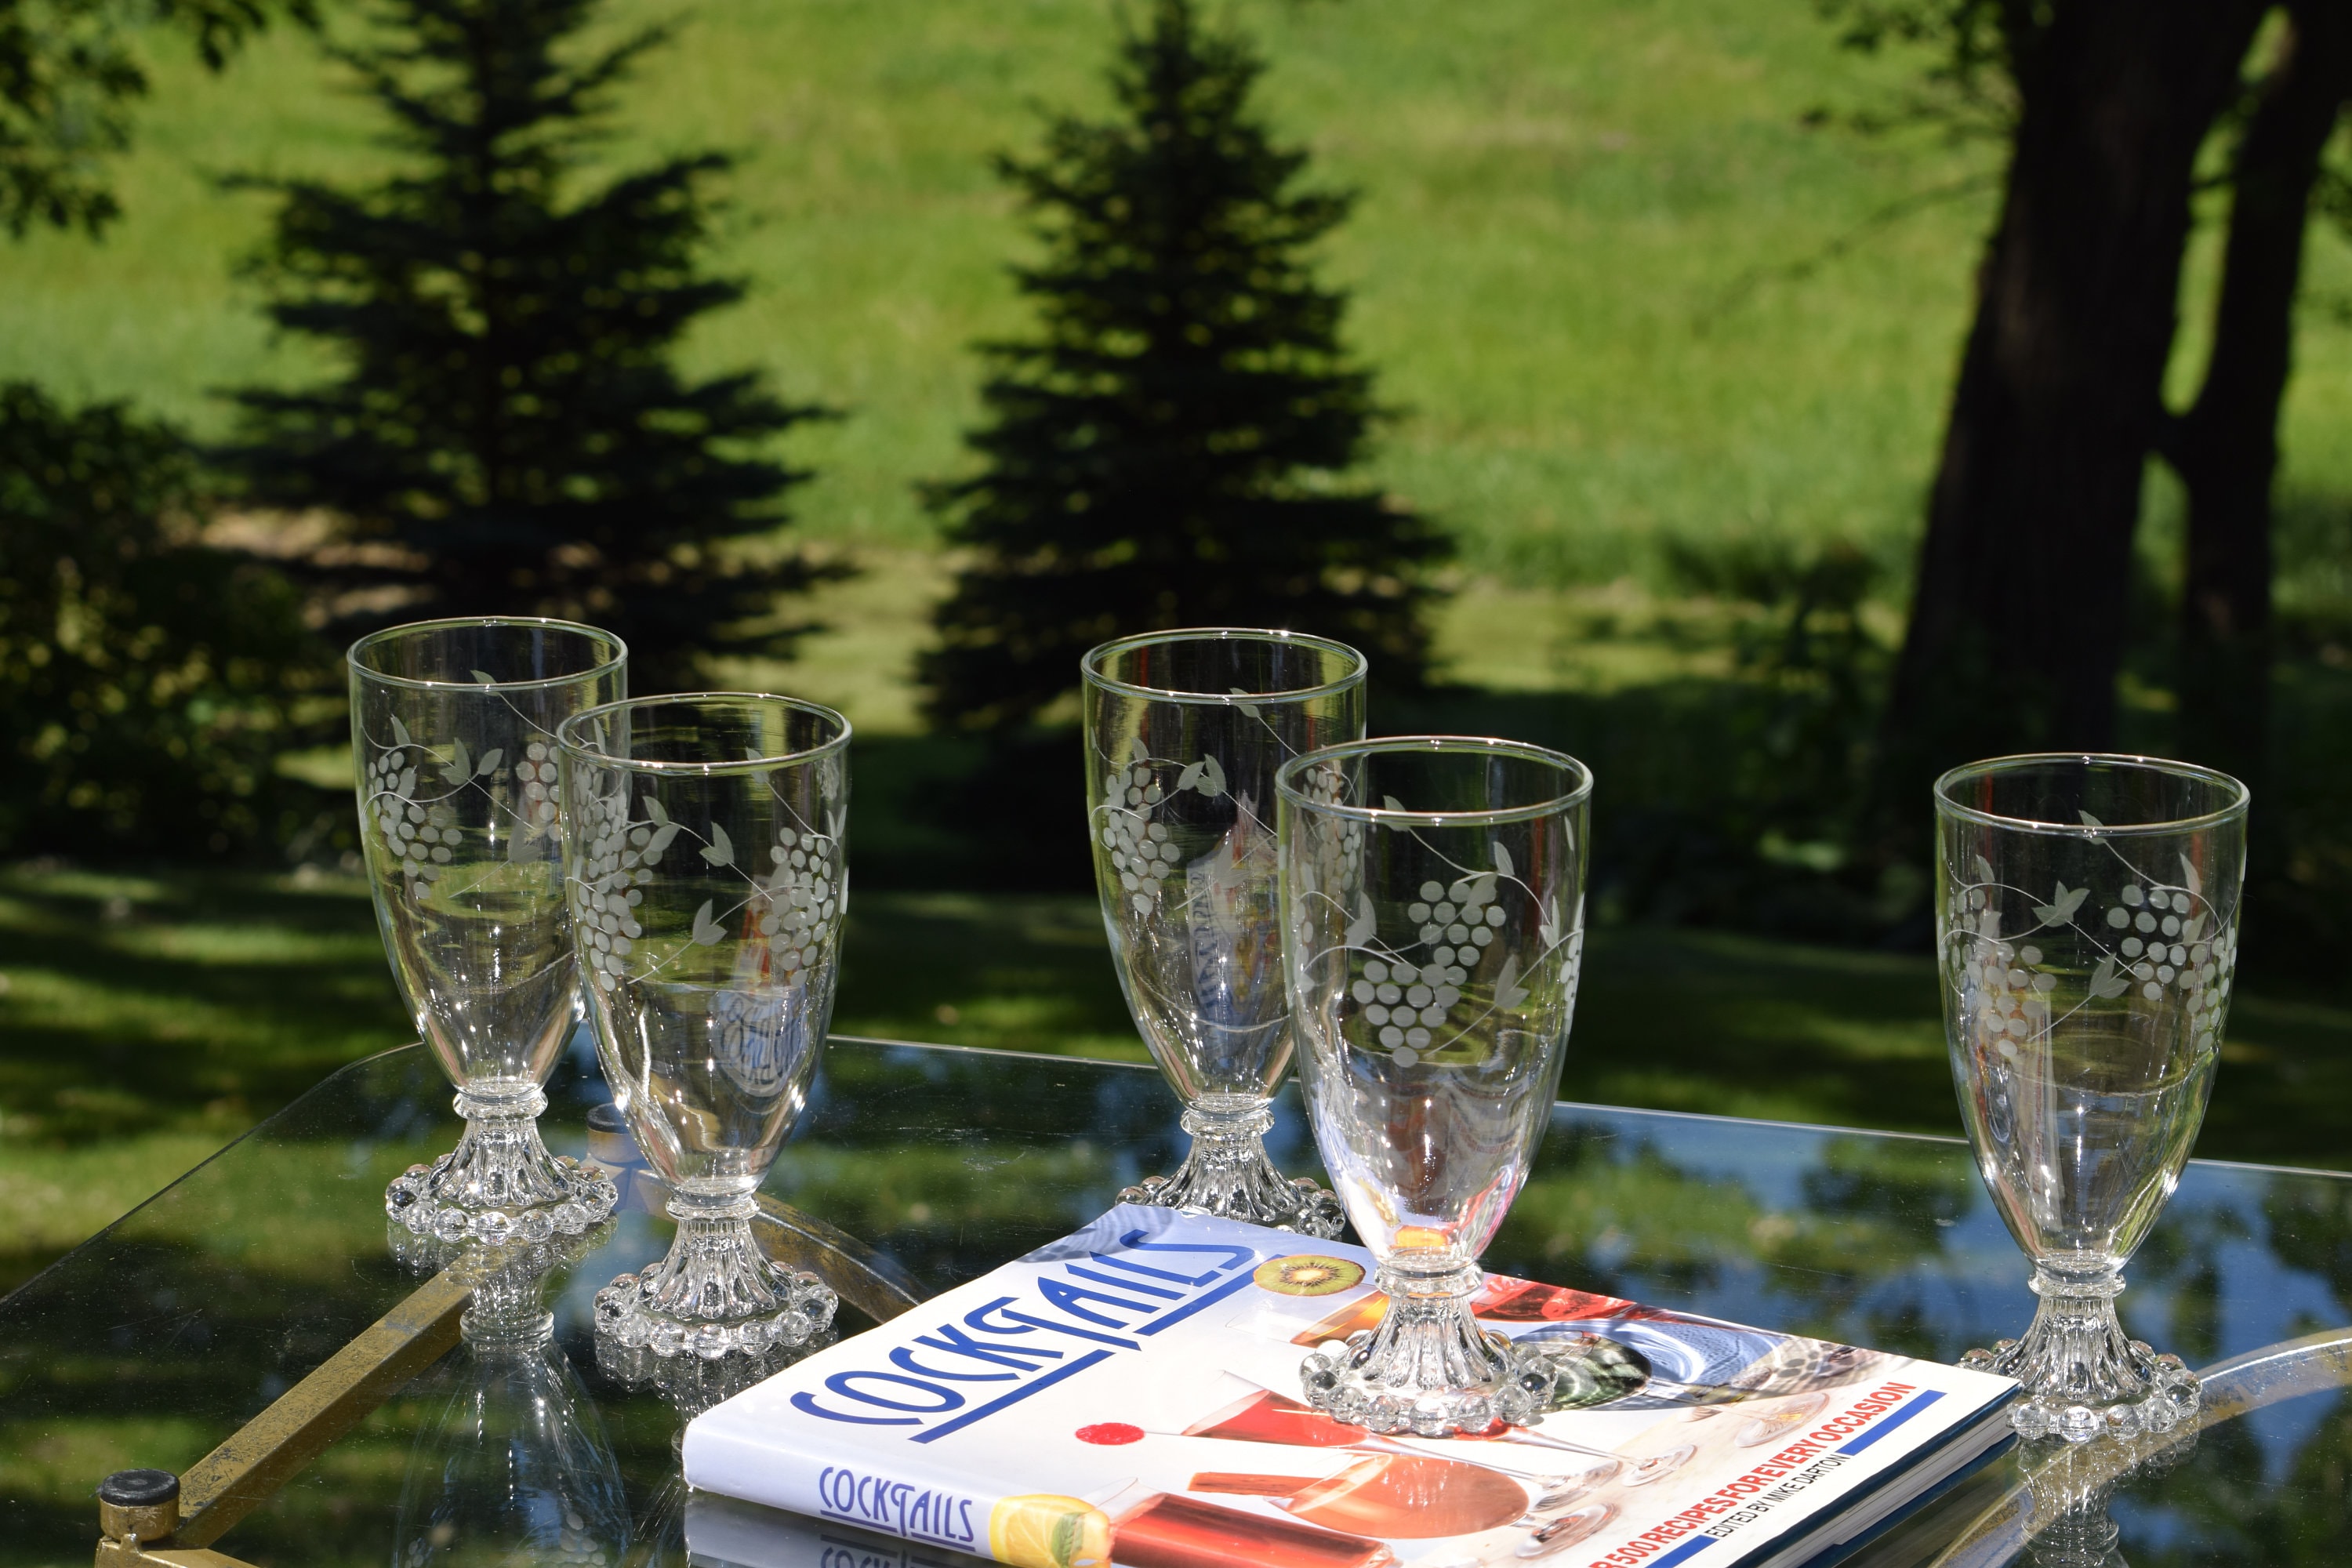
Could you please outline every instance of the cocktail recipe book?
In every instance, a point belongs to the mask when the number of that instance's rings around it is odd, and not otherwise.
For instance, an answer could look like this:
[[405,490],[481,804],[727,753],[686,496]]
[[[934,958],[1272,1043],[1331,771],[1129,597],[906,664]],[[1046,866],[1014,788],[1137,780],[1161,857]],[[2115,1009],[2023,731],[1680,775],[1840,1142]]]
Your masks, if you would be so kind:
[[1297,1373],[1304,1348],[1373,1325],[1383,1305],[1362,1249],[1164,1209],[1121,1205],[1081,1231],[803,1361],[693,1420],[684,1437],[685,1477],[695,1489],[1029,1568],[1455,1568],[1548,1560],[1560,1568],[1767,1568],[1833,1560],[1990,1454],[2008,1436],[2009,1380],[1491,1275],[1474,1310],[1504,1334],[1560,1342],[1561,1392],[1580,1405],[1480,1438],[1381,1437],[1303,1404]]

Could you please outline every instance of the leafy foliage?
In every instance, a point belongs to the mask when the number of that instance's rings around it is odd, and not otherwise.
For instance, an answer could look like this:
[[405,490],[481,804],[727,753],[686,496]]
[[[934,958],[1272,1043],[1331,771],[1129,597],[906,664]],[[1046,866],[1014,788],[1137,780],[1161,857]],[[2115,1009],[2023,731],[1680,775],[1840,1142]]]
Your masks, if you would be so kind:
[[0,846],[12,853],[59,852],[89,858],[132,849],[215,855],[275,832],[284,803],[270,767],[302,694],[329,684],[289,584],[261,564],[191,539],[194,468],[185,443],[169,427],[140,421],[117,404],[68,411],[25,383],[0,384],[0,727],[8,763],[0,777]]
[[1035,339],[984,345],[993,370],[982,391],[990,423],[968,438],[984,470],[929,494],[954,541],[977,552],[937,616],[943,645],[921,667],[934,720],[994,731],[1026,721],[1074,685],[1079,653],[1109,636],[1186,624],[1286,626],[1345,638],[1372,653],[1380,679],[1416,685],[1425,656],[1421,570],[1445,552],[1443,537],[1413,512],[1340,476],[1361,458],[1378,416],[1369,373],[1349,363],[1339,338],[1345,297],[1313,281],[1307,252],[1347,216],[1346,195],[1298,186],[1307,154],[1276,145],[1249,107],[1260,64],[1239,36],[1202,26],[1192,0],[1154,0],[1147,26],[1124,36],[1110,77],[1118,114],[1107,122],[1056,117],[1037,161],[998,160],[1034,216],[1046,258],[1014,275],[1041,318]]
[[[98,232],[121,211],[102,175],[103,160],[129,145],[129,106],[147,93],[148,78],[131,45],[131,32],[141,22],[166,23],[192,35],[205,63],[216,70],[245,38],[264,25],[267,12],[260,0],[144,0],[127,5],[117,0],[0,0],[0,225],[18,238],[36,224]],[[297,4],[295,13],[308,18],[308,4]]]
[[1816,0],[1817,10],[1837,31],[1839,46],[1868,56],[1900,48],[1924,52],[1928,59],[1919,77],[1890,108],[1853,116],[1858,129],[1875,131],[1907,123],[1937,124],[1957,138],[2006,142],[2016,130],[2022,72],[2030,68],[2035,49],[2052,20],[2056,0]]
[[666,33],[651,28],[572,64],[566,48],[596,16],[597,0],[388,0],[373,8],[374,42],[332,50],[394,121],[393,143],[412,156],[412,169],[356,193],[310,181],[257,182],[283,198],[260,272],[273,291],[272,321],[341,352],[342,374],[303,391],[243,390],[241,441],[227,455],[265,505],[329,510],[349,522],[345,540],[313,562],[313,574],[344,595],[335,618],[346,629],[437,613],[546,613],[595,620],[631,644],[634,684],[653,690],[690,679],[698,649],[776,647],[796,629],[778,618],[777,599],[816,575],[801,556],[767,538],[787,520],[779,498],[805,476],[761,455],[767,442],[820,412],[782,403],[751,372],[688,384],[670,358],[690,323],[742,298],[740,282],[705,276],[698,265],[717,211],[708,186],[731,164],[717,153],[671,158],[570,200],[573,174],[608,122],[614,89]]

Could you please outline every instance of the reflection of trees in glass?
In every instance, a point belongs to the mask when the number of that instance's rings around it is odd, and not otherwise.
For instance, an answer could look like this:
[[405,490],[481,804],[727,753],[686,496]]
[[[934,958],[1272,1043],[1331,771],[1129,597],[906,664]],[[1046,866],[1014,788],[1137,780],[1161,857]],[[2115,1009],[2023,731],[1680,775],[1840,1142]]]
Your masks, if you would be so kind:
[[[2209,1363],[2221,1355],[2222,1250],[2229,1243],[2250,1239],[2252,1233],[2247,1217],[2234,1205],[2172,1205],[2133,1259],[2126,1273],[2133,1283],[2121,1301],[2126,1328],[2185,1359],[2192,1367]],[[2161,1322],[2153,1316],[2160,1303],[2169,1309]]]
[[2313,1273],[2325,1281],[2347,1316],[2352,1316],[2352,1184],[2289,1176],[2275,1177],[2263,1205],[2273,1254],[2284,1264]]
[[1952,1145],[1906,1140],[1828,1137],[1800,1182],[1802,1206],[1784,1212],[1762,1202],[1745,1184],[1686,1172],[1646,1140],[1630,1140],[1601,1123],[1573,1121],[1554,1127],[1530,1180],[1485,1259],[1489,1268],[1668,1304],[1692,1305],[1775,1329],[1914,1354],[1945,1356],[1958,1352],[1928,1321],[1919,1266],[1941,1255],[1944,1223],[1957,1221],[1974,1204],[1974,1177],[1964,1154]]
[[[2120,1492],[2114,1510],[2125,1526],[2126,1552],[2137,1568],[2221,1562],[2287,1568],[2343,1563],[2352,1525],[2352,1394],[2338,1393],[2291,1456],[2267,1451],[2254,1426],[2241,1420],[2206,1429],[2194,1461],[2158,1479],[2137,1479]],[[2265,1234],[2259,1236],[2235,1209],[2202,1209],[2169,1215],[2135,1264],[2137,1273],[2171,1280],[2177,1294],[2172,1330],[2192,1363],[2219,1349],[2210,1339],[2192,1353],[2188,1342],[2218,1322],[2222,1246],[2230,1241],[2263,1240],[2279,1267],[2307,1271],[2325,1281],[2336,1299],[2339,1323],[2352,1317],[2352,1190],[2345,1184],[2283,1174],[2273,1179],[2263,1201]],[[2291,1327],[2298,1333],[2333,1325],[2307,1322]]]
[[2264,1568],[2315,1568],[2346,1561],[2346,1531],[2352,1527],[2352,1401],[2338,1394],[2323,1419],[2283,1465],[2265,1451],[2253,1428],[2242,1421],[2223,1422],[2202,1432],[2193,1460],[2161,1477],[2136,1477],[2119,1490],[2110,1508],[2125,1531],[2125,1550],[2134,1568],[2215,1563],[2261,1564]]
[[1824,1142],[1818,1164],[1801,1180],[1809,1222],[1775,1260],[1793,1270],[1787,1288],[1808,1298],[1813,1314],[1849,1342],[1925,1357],[1948,1358],[1962,1349],[1934,1324],[1923,1290],[1923,1265],[1943,1257],[1945,1232],[1971,1212],[1979,1189],[1967,1154],[1953,1145],[1922,1141],[1833,1137]]
[[1753,1196],[1740,1184],[1696,1177],[1672,1163],[1647,1140],[1629,1140],[1612,1128],[1585,1121],[1555,1122],[1535,1163],[1534,1173],[1483,1258],[1486,1268],[1616,1295],[1650,1293],[1683,1303],[1720,1287],[1727,1268],[1746,1264],[1749,1256],[1748,1232],[1765,1216]]
[[[1002,1238],[1000,1259],[1066,1235],[1103,1210],[1121,1186],[1173,1152],[1174,1108],[1156,1075],[1080,1062],[926,1052],[839,1049],[828,1051],[814,1110],[783,1152],[765,1189],[884,1249],[933,1289],[961,1281],[953,1258],[970,1253],[976,1226]],[[1136,1154],[1132,1168],[1118,1156]]]

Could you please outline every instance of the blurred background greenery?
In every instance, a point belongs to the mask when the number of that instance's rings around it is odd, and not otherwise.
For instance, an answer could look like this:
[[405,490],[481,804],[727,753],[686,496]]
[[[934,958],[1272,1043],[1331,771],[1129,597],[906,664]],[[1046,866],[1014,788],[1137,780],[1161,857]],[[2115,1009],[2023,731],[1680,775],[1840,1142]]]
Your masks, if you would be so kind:
[[[1246,32],[1266,62],[1255,111],[1357,205],[1314,253],[1319,279],[1349,296],[1345,340],[1392,410],[1359,475],[1448,533],[1423,688],[1383,696],[1378,727],[1506,733],[1569,746],[1599,771],[1597,935],[1566,1091],[1579,1100],[1954,1131],[1915,858],[1879,865],[1857,848],[1855,795],[1911,599],[1920,525],[2007,147],[1893,114],[1939,58],[1934,43],[1860,52],[1807,0],[1234,0],[1210,12]],[[984,418],[974,345],[1032,329],[1008,264],[1045,254],[990,153],[1034,150],[1047,110],[1102,117],[1119,11],[1103,1],[611,0],[587,41],[675,22],[676,39],[643,58],[595,158],[618,169],[716,148],[736,154],[704,262],[744,298],[692,323],[677,358],[689,377],[756,369],[784,401],[840,415],[789,429],[768,454],[812,476],[790,491],[791,539],[834,577],[793,606],[814,633],[704,661],[711,681],[776,688],[840,706],[856,723],[853,925],[837,1026],[845,1032],[1135,1057],[1079,853],[1076,742],[1065,730],[983,738],[925,724],[916,664],[969,549],[950,548],[919,487],[977,470],[961,438]],[[0,686],[0,719],[35,734],[47,700],[120,740],[126,681],[177,715],[142,739],[150,799],[109,820],[60,750],[50,813],[1,814],[0,1184],[1,1282],[18,1279],[345,1060],[407,1039],[357,879],[335,671],[277,655],[292,610],[246,577],[254,635],[181,658],[202,629],[126,610],[125,643],[155,623],[153,648],[73,694]],[[0,250],[0,380],[35,380],[63,406],[115,399],[210,443],[236,433],[226,389],[313,384],[342,363],[329,346],[270,329],[270,280],[247,263],[272,235],[273,192],[226,176],[365,184],[401,165],[372,109],[302,26],[271,26],[217,73],[162,24],[129,36],[152,82],[107,174],[122,213],[100,237],[36,223]],[[2305,246],[2274,506],[2277,721],[2266,794],[2294,914],[2249,928],[2249,973],[2201,1153],[2314,1164],[2352,1164],[2340,1112],[2352,1042],[2340,958],[2352,926],[2352,243],[2316,221]],[[2161,752],[2174,741],[2184,497],[2153,460],[2136,535],[2116,742]],[[148,530],[266,572],[333,521],[240,505],[234,496],[158,502]],[[2185,399],[2204,366],[2228,193],[2200,184],[2166,387]],[[1,637],[59,637],[89,597],[43,601],[22,585],[47,569],[31,509],[0,493]],[[197,759],[221,754],[207,817],[167,809]],[[328,5],[326,34],[350,39],[357,13]]]

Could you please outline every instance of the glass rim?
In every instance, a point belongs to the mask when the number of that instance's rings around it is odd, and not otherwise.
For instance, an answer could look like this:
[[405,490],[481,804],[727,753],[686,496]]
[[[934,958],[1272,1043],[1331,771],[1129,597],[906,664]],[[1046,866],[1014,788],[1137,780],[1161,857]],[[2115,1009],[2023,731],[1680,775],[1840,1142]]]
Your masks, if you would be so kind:
[[[357,638],[346,650],[345,659],[354,674],[373,681],[404,689],[458,691],[512,690],[542,688],[597,679],[625,664],[628,654],[626,644],[616,633],[584,624],[553,617],[491,616],[443,616],[382,628]],[[458,627],[509,627],[572,632],[611,647],[611,657],[585,670],[571,674],[520,680],[492,682],[445,680],[394,675],[369,668],[359,661],[363,649],[402,635]]]
[[[1564,752],[1532,743],[1496,738],[1452,735],[1417,735],[1388,737],[1334,744],[1303,753],[1283,763],[1275,773],[1276,789],[1283,801],[1298,808],[1367,823],[1446,827],[1489,826],[1538,819],[1587,803],[1593,790],[1594,775],[1589,765]],[[1525,805],[1466,811],[1417,811],[1322,802],[1310,798],[1296,784],[1309,764],[1347,757],[1416,752],[1433,754],[1508,756],[1560,768],[1579,781],[1568,792],[1551,799]]]
[[[1367,656],[1352,646],[1318,635],[1277,629],[1210,626],[1143,633],[1107,640],[1087,650],[1079,660],[1083,679],[1089,685],[1125,695],[1154,700],[1229,707],[1243,702],[1302,700],[1341,692],[1366,680],[1370,664]],[[1111,677],[1097,666],[1107,657],[1138,648],[1190,641],[1238,642],[1305,647],[1345,657],[1353,666],[1338,679],[1311,686],[1261,692],[1199,692],[1146,686]]]
[[[2252,799],[2250,787],[2231,774],[2198,764],[2137,753],[2084,752],[2047,752],[2012,754],[1969,763],[1948,770],[1937,778],[1931,789],[1938,815],[1980,826],[2073,837],[2153,836],[2206,829],[2246,815]],[[2148,823],[2087,825],[2007,816],[1985,811],[1953,799],[1947,789],[1963,782],[2062,763],[2098,764],[2199,781],[2224,787],[2235,796],[2218,809],[2191,816]]]
[[[602,766],[649,774],[705,775],[748,773],[810,762],[847,748],[853,731],[849,720],[836,710],[815,702],[780,694],[748,691],[705,691],[651,695],[623,699],[587,709],[565,718],[554,731],[558,750]],[[801,750],[767,756],[706,761],[671,761],[614,757],[572,738],[574,728],[621,710],[670,705],[715,707],[720,704],[741,706],[766,704],[816,716],[838,725],[837,732],[814,745]]]

